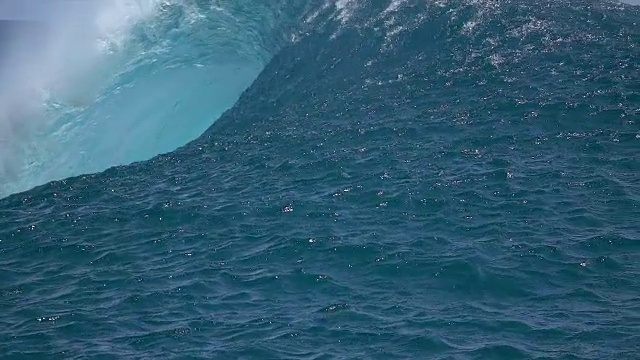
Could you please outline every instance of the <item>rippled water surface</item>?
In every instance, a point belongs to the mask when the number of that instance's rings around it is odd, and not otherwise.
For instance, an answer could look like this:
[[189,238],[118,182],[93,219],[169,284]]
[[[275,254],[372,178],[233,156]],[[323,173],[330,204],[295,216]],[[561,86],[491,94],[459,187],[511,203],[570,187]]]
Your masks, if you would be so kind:
[[[640,32],[638,7],[598,1],[370,1],[342,0],[289,8],[285,1],[260,21],[240,5],[224,8],[233,2],[212,2],[246,24],[249,17],[256,28],[244,34],[263,34],[267,40],[252,40],[267,49],[263,69],[237,102],[197,139],[176,150],[145,161],[57,181],[0,199],[0,358],[92,358],[353,359],[637,359],[640,341]],[[152,113],[140,112],[148,131],[157,134]],[[130,107],[133,101],[121,102],[107,91],[103,100]],[[206,103],[213,93],[199,93],[197,100]],[[199,104],[200,114],[219,112]],[[188,127],[188,110],[179,118]]]

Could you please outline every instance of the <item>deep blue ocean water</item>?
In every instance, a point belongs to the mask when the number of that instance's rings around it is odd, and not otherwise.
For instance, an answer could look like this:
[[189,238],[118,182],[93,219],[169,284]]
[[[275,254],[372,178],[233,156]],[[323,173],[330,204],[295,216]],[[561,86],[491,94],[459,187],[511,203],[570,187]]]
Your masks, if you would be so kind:
[[[638,359],[640,350],[640,8],[606,1],[341,0],[303,3],[275,0],[271,5],[252,5],[249,1],[168,1],[158,18],[131,31],[136,34],[115,82],[102,88],[99,99],[55,116],[55,132],[24,140],[65,145],[43,154],[11,149],[29,164],[25,171],[5,171],[5,197],[0,199],[0,359],[129,358],[217,359]],[[168,25],[189,19],[198,8],[192,27]],[[132,52],[170,42],[163,51]],[[112,121],[83,122],[113,113]],[[13,193],[20,187],[39,185],[25,192]]]

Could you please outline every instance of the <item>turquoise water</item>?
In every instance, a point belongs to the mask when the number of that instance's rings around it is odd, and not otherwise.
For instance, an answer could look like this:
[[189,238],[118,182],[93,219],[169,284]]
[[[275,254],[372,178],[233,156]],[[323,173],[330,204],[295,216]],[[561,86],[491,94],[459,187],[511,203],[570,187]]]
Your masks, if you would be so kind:
[[[249,2],[177,2],[131,29],[130,49],[164,44],[163,51],[120,53],[118,62],[102,67],[105,81],[87,106],[54,116],[56,130],[25,141],[55,144],[39,156],[39,167],[16,164],[0,207],[0,358],[37,358],[409,359],[636,359],[640,341],[640,156],[640,35],[638,7],[598,1],[359,1],[280,3],[251,7]],[[27,184],[39,186],[18,194],[11,191]],[[29,164],[31,153],[15,151]],[[169,29],[149,36],[162,23]]]

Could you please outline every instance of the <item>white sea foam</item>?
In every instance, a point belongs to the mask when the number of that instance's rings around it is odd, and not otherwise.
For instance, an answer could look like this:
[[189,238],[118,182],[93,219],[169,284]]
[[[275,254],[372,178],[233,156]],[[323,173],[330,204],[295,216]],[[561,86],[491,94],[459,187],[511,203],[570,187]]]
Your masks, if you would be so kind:
[[0,185],[10,176],[13,169],[19,167],[24,146],[38,131],[42,131],[48,124],[45,114],[45,103],[53,97],[57,101],[75,106],[90,102],[105,79],[88,75],[108,57],[121,49],[132,26],[152,14],[160,2],[156,0],[137,0],[57,1],[40,2],[25,0],[17,18],[33,21],[33,25],[22,25],[20,30],[11,32],[5,44],[0,70]]

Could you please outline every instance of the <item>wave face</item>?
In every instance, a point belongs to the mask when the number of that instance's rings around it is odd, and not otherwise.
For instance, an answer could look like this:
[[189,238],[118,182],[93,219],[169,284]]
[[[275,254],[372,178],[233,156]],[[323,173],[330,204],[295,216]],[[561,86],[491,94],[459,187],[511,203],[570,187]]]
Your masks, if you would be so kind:
[[[251,2],[193,1],[196,11],[189,13],[185,4],[169,5],[131,30],[133,60],[126,55],[114,81],[81,111],[69,109],[59,129],[37,141],[65,144],[91,143],[91,165],[79,165],[73,152],[54,152],[56,167],[75,163],[72,173],[142,158],[196,136],[252,82],[231,108],[200,136],[180,148],[145,161],[50,183],[0,199],[0,357],[49,357],[325,359],[379,358],[488,359],[631,359],[637,356],[638,333],[640,174],[640,68],[640,9],[629,5],[597,1],[343,0],[261,6]],[[212,37],[220,29],[218,7],[233,15],[234,30]]]

